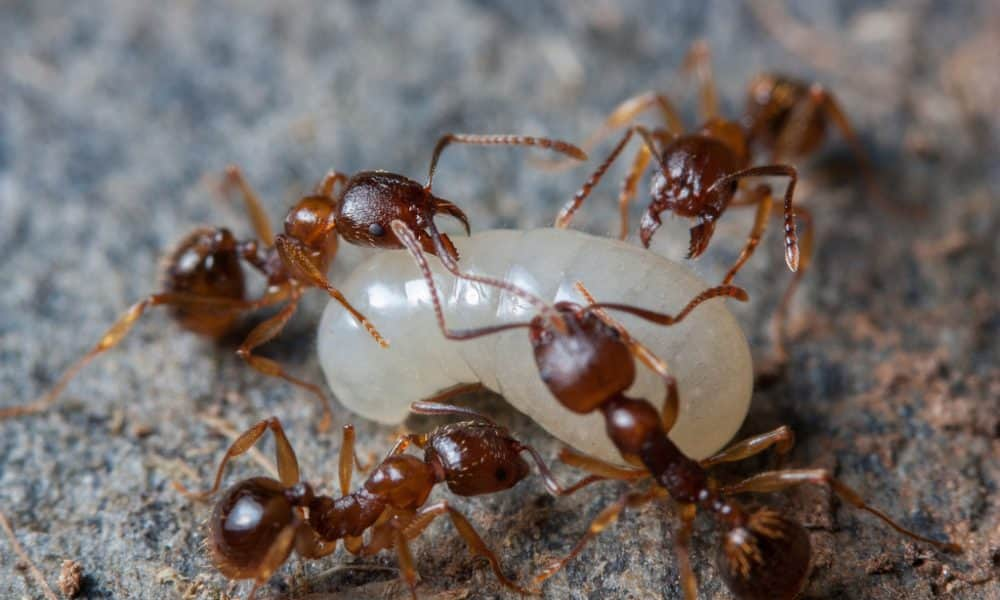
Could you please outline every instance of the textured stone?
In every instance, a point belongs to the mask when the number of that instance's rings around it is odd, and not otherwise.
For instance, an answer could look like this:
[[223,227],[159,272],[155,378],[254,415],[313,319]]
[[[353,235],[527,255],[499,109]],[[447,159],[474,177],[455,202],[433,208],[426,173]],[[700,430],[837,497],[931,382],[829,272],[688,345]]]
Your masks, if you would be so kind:
[[[242,236],[251,231],[238,203],[219,200],[213,186],[226,163],[241,164],[275,219],[328,169],[387,168],[422,178],[435,137],[446,131],[535,133],[582,140],[616,102],[633,93],[660,88],[678,100],[693,121],[696,95],[676,70],[690,42],[703,35],[712,44],[724,108],[735,114],[750,75],[768,68],[831,84],[871,151],[891,204],[927,210],[925,218],[906,218],[874,207],[839,136],[806,166],[800,198],[816,212],[819,254],[794,308],[791,368],[776,384],[756,391],[745,435],[789,423],[799,435],[791,464],[828,466],[909,527],[964,543],[968,552],[954,559],[912,544],[821,490],[803,489],[763,499],[807,523],[817,555],[807,598],[998,598],[1000,583],[965,584],[995,575],[1000,558],[1000,305],[995,295],[1000,269],[995,46],[996,2],[794,3],[794,16],[821,32],[802,39],[786,24],[767,29],[737,3],[636,0],[624,2],[358,2],[148,3],[109,0],[88,2],[5,2],[0,8],[0,387],[4,406],[36,398],[131,303],[155,288],[158,259],[175,240],[200,223],[228,224]],[[155,310],[121,346],[83,371],[52,413],[0,424],[0,506],[31,556],[54,586],[65,558],[82,564],[84,598],[219,597],[232,591],[200,550],[208,507],[191,503],[174,492],[169,481],[209,475],[227,443],[200,415],[215,414],[242,428],[272,413],[286,422],[308,479],[335,482],[338,436],[313,434],[316,409],[310,398],[251,372],[230,351],[237,339],[216,347],[182,331]],[[550,598],[680,598],[672,541],[676,521],[671,507],[651,506],[625,516],[544,589]],[[557,175],[532,170],[518,150],[462,148],[446,154],[436,185],[467,211],[475,228],[545,225],[585,177],[582,168]],[[527,580],[545,559],[565,553],[599,509],[622,491],[615,483],[553,501],[535,478],[497,497],[456,501],[499,554],[509,574]],[[287,564],[264,594],[318,598],[406,597],[389,554],[361,560],[339,553],[314,565]],[[470,558],[450,525],[441,522],[413,545],[425,598],[503,598],[489,571]],[[767,319],[787,278],[773,231],[743,278],[753,298],[740,313],[756,353],[767,355]],[[322,380],[313,346],[322,299],[317,292],[281,338],[263,349],[309,379]],[[703,598],[728,597],[711,563],[714,535],[707,520],[698,521],[693,553]],[[728,214],[700,268],[709,271],[736,256],[752,216]],[[494,397],[474,402],[553,458],[559,445]],[[0,597],[41,597],[3,540],[0,544]],[[614,183],[607,183],[581,215],[580,226],[597,233],[615,230]],[[358,422],[361,452],[382,454],[390,445],[391,429]],[[231,470],[229,482],[261,469],[245,459]],[[790,53],[774,32],[799,47]]]

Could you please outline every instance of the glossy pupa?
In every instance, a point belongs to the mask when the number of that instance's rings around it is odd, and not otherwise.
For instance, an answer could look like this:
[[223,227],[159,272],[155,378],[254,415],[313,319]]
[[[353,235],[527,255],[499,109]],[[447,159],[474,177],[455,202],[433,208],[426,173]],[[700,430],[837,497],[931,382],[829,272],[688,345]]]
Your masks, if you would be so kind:
[[[498,393],[556,437],[579,450],[603,460],[620,463],[622,459],[605,434],[603,422],[598,415],[575,416],[558,404],[538,378],[529,343],[522,332],[508,332],[455,345],[444,338],[435,324],[429,292],[417,267],[406,252],[382,252],[357,267],[343,287],[359,309],[379,314],[379,326],[393,345],[374,353],[363,331],[332,306],[325,311],[319,328],[318,351],[327,380],[339,401],[360,416],[385,423],[397,423],[406,418],[410,403],[456,385],[477,382]],[[629,244],[570,230],[541,229],[526,231],[495,230],[456,240],[463,271],[500,277],[550,302],[581,299],[573,285],[582,280],[595,295],[609,302],[621,301],[668,312],[678,310],[709,285],[675,262]],[[749,346],[738,324],[721,300],[710,300],[677,324],[668,328],[625,315],[621,318],[632,333],[668,362],[677,378],[682,400],[679,421],[670,436],[685,453],[696,458],[708,457],[731,439],[741,425],[749,405],[753,375]],[[456,327],[472,327],[524,320],[536,307],[488,286],[455,281],[436,260],[431,263],[441,290],[446,318]],[[663,398],[663,383],[654,374],[641,372],[631,392],[649,398]]]

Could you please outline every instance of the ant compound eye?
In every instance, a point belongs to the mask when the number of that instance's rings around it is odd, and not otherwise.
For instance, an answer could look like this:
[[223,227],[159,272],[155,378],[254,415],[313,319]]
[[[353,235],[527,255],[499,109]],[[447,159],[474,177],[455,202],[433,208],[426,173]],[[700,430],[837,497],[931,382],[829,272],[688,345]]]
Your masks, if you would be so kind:
[[385,235],[386,231],[382,225],[378,223],[372,223],[368,228],[369,234],[374,237],[381,237]]
[[736,527],[726,532],[717,557],[717,563],[723,580],[736,597],[747,600],[783,598],[795,598],[807,582],[811,566],[811,550],[808,534],[801,525],[769,509],[763,509],[750,516],[749,521],[745,526]]

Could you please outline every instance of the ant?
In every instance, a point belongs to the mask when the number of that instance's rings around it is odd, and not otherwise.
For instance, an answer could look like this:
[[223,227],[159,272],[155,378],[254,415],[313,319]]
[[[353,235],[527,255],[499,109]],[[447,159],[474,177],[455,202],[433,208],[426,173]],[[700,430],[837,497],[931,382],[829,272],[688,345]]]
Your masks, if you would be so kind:
[[[416,570],[408,542],[421,534],[437,517],[447,514],[473,555],[487,559],[499,583],[521,594],[533,593],[506,577],[497,558],[462,513],[445,501],[426,504],[433,487],[444,482],[452,493],[465,497],[495,493],[512,488],[529,474],[530,466],[521,454],[526,452],[539,470],[546,488],[554,495],[566,495],[603,478],[592,474],[567,488],[562,488],[535,449],[513,438],[508,430],[475,411],[432,401],[414,402],[411,409],[417,414],[459,416],[467,420],[438,427],[429,433],[403,435],[357,491],[350,492],[351,473],[357,460],[354,452],[355,432],[351,424],[344,427],[338,468],[341,498],[318,495],[310,484],[301,480],[296,455],[277,417],[261,421],[234,440],[220,463],[211,490],[193,493],[177,482],[173,486],[185,496],[203,500],[218,492],[227,462],[251,449],[268,430],[274,433],[279,480],[263,477],[246,478],[230,487],[217,502],[209,521],[207,546],[218,569],[229,579],[254,579],[250,599],[294,551],[306,559],[317,559],[333,553],[340,538],[350,553],[366,557],[392,547],[398,555],[403,579],[416,599]],[[411,444],[425,451],[422,459],[404,452]],[[372,531],[367,542],[362,537],[367,530]]]
[[[333,421],[329,400],[319,386],[291,376],[277,361],[252,354],[254,349],[276,337],[292,317],[305,290],[314,287],[325,291],[351,314],[382,348],[389,345],[370,321],[350,304],[341,292],[329,282],[325,274],[336,253],[341,238],[350,243],[385,248],[402,248],[389,229],[389,222],[398,218],[420,233],[428,251],[433,251],[432,237],[455,259],[459,258],[447,234],[439,234],[432,220],[439,212],[457,218],[469,232],[468,218],[455,204],[432,194],[432,182],[441,152],[450,144],[538,146],[582,160],[587,156],[578,147],[563,141],[529,136],[445,134],[434,147],[426,185],[387,171],[363,171],[351,177],[331,170],[311,194],[301,198],[284,218],[284,232],[275,236],[259,198],[236,166],[227,168],[225,182],[239,188],[257,238],[239,242],[227,228],[198,228],[180,241],[163,263],[162,290],[135,303],[103,334],[97,344],[69,368],[46,394],[32,403],[0,409],[0,420],[41,412],[53,403],[69,382],[92,359],[118,345],[149,307],[167,306],[180,327],[209,338],[219,338],[233,329],[241,315],[284,303],[281,310],[252,329],[237,350],[238,356],[260,373],[282,379],[311,393],[324,407],[319,429],[325,432]],[[247,299],[242,261],[265,276],[268,290],[258,299]],[[342,188],[339,194],[333,194],[338,183]]]
[[[628,125],[627,130],[608,156],[558,214],[554,227],[567,228],[574,215],[633,136],[637,134],[642,143],[622,184],[618,199],[621,225],[618,238],[625,239],[628,234],[628,211],[640,178],[653,158],[657,166],[651,184],[651,201],[641,219],[639,234],[641,243],[648,248],[655,233],[662,224],[661,214],[667,212],[698,221],[691,229],[686,259],[698,258],[708,248],[718,221],[729,207],[756,207],[755,220],[743,250],[722,279],[721,285],[729,285],[757,248],[766,228],[775,202],[771,187],[765,183],[748,190],[743,184],[746,178],[762,176],[781,176],[789,178],[783,199],[785,262],[794,275],[785,292],[774,317],[774,364],[783,364],[788,356],[785,347],[786,314],[792,297],[811,260],[813,249],[812,214],[806,209],[792,203],[798,176],[794,166],[777,162],[781,154],[775,153],[771,164],[754,166],[752,149],[753,134],[740,123],[719,117],[716,91],[703,56],[707,50],[697,45],[686,61],[688,69],[696,69],[701,76],[702,84],[700,104],[705,121],[693,132],[686,132],[674,106],[663,94],[650,92],[627,99],[614,109],[603,125],[583,146],[590,147],[616,128]],[[632,124],[639,115],[650,108],[657,108],[662,114],[667,127],[651,129]],[[796,217],[807,225],[800,244],[796,228]]]
[[[590,457],[564,452],[563,461],[589,471],[596,477],[629,481],[651,478],[655,484],[646,491],[626,493],[597,516],[571,552],[536,576],[536,584],[546,580],[582,551],[587,542],[616,520],[624,509],[668,497],[680,505],[681,527],[675,542],[685,599],[696,599],[696,580],[688,557],[693,521],[699,509],[711,514],[722,534],[717,563],[726,585],[738,599],[794,598],[806,584],[812,560],[808,534],[800,524],[772,509],[764,508],[749,512],[732,497],[739,493],[779,491],[803,483],[826,485],[849,504],[875,515],[900,533],[946,551],[962,551],[957,544],[932,540],[902,527],[825,469],[787,469],[759,473],[733,485],[720,485],[707,470],[717,464],[744,460],[771,448],[783,455],[790,451],[795,437],[787,426],[740,441],[701,462],[686,457],[667,436],[678,416],[678,385],[665,364],[605,312],[613,309],[665,326],[676,322],[707,296],[721,295],[718,290],[702,293],[676,317],[628,305],[596,302],[580,282],[576,288],[588,299],[588,307],[567,300],[551,305],[506,281],[462,274],[462,278],[500,287],[544,309],[529,321],[454,331],[446,327],[435,283],[419,244],[402,222],[392,224],[422,271],[442,334],[450,340],[466,340],[518,328],[527,328],[539,376],[559,403],[577,415],[598,412],[604,416],[607,433],[626,463],[638,468],[622,468]],[[649,401],[624,395],[635,381],[637,359],[662,377],[666,386],[665,402],[659,412]]]

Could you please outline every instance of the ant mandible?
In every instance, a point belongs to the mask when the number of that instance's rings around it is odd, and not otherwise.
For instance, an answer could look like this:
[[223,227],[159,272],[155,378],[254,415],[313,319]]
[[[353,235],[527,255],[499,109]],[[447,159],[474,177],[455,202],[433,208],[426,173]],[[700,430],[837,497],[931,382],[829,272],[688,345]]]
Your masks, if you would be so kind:
[[[604,477],[589,475],[567,489],[560,486],[535,449],[514,439],[506,429],[475,411],[430,401],[413,403],[412,412],[430,415],[455,415],[468,420],[441,426],[428,433],[403,435],[357,491],[350,492],[350,480],[356,458],[354,452],[355,432],[351,424],[344,427],[338,468],[341,498],[318,495],[310,484],[301,480],[296,455],[277,417],[263,420],[239,436],[227,451],[218,468],[212,489],[195,494],[177,483],[173,484],[182,494],[204,500],[218,491],[227,462],[251,449],[269,429],[274,434],[279,481],[261,476],[243,480],[228,488],[216,504],[209,521],[207,545],[215,565],[227,579],[254,579],[250,599],[294,551],[305,559],[317,559],[332,553],[341,538],[348,552],[365,557],[392,547],[398,555],[402,577],[416,599],[416,570],[408,542],[421,534],[435,518],[447,514],[473,555],[486,558],[499,582],[522,595],[532,593],[505,576],[499,561],[462,513],[445,501],[426,505],[433,486],[444,482],[452,493],[466,497],[499,492],[513,487],[530,473],[530,467],[521,454],[526,452],[537,467],[548,490],[555,495],[566,495]],[[423,458],[403,453],[411,444],[425,451]],[[366,543],[361,536],[370,529],[371,533]]]
[[[513,135],[446,134],[438,140],[433,153],[425,186],[401,175],[383,171],[365,171],[350,177],[335,171],[328,172],[313,194],[304,197],[286,214],[283,233],[274,235],[261,202],[238,168],[233,165],[226,170],[226,182],[239,188],[257,238],[239,242],[227,228],[198,228],[180,241],[163,264],[162,290],[135,303],[103,334],[97,344],[67,370],[47,393],[33,403],[0,409],[0,420],[45,411],[57,398],[72,378],[92,359],[118,345],[149,307],[170,306],[172,317],[187,331],[217,339],[233,329],[241,315],[284,303],[278,313],[256,326],[237,349],[237,354],[258,372],[282,379],[313,394],[324,408],[319,430],[327,430],[333,420],[329,400],[320,387],[291,375],[276,361],[253,354],[254,349],[276,337],[292,317],[306,288],[321,288],[346,309],[383,348],[389,345],[374,326],[330,283],[325,274],[336,253],[340,237],[353,244],[401,249],[388,224],[398,218],[420,233],[424,245],[432,252],[436,242],[456,260],[458,255],[447,235],[438,233],[432,219],[439,212],[458,218],[469,232],[468,218],[456,205],[433,194],[432,185],[437,163],[444,149],[451,144],[538,146],[581,160],[587,155],[571,143],[547,138]],[[246,299],[243,261],[266,277],[267,291],[258,299]],[[338,196],[333,194],[338,182],[343,187]]]
[[[631,481],[650,477],[656,484],[646,491],[626,493],[596,517],[581,540],[565,558],[554,563],[535,579],[543,582],[581,552],[587,542],[613,522],[625,508],[668,497],[680,504],[681,528],[674,540],[686,599],[696,599],[696,581],[688,556],[694,518],[700,508],[711,515],[723,534],[717,562],[725,583],[738,599],[794,598],[806,584],[811,564],[811,551],[808,534],[800,524],[768,507],[749,512],[731,496],[742,493],[779,491],[803,483],[826,485],[849,504],[874,514],[898,532],[946,551],[961,551],[959,545],[934,541],[902,527],[825,469],[792,469],[761,472],[733,485],[720,485],[706,470],[719,463],[740,461],[773,447],[780,453],[787,453],[795,442],[791,430],[784,426],[739,442],[700,462],[685,456],[667,436],[678,416],[679,395],[676,382],[665,364],[604,311],[617,310],[666,326],[676,322],[706,298],[727,294],[717,288],[698,295],[677,317],[623,304],[595,302],[581,283],[576,286],[590,303],[585,307],[567,300],[551,305],[510,283],[462,273],[461,277],[484,284],[496,285],[544,309],[530,321],[462,330],[447,329],[434,280],[418,242],[401,222],[392,225],[418,263],[428,287],[440,330],[447,339],[465,340],[517,328],[527,328],[539,376],[560,404],[579,415],[598,411],[604,416],[607,433],[625,461],[638,469],[626,469],[584,456],[564,452],[564,461],[589,471],[595,476]],[[624,395],[635,381],[637,359],[652,369],[665,381],[666,399],[660,412],[649,401]]]

